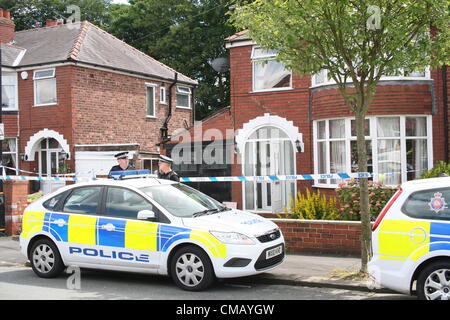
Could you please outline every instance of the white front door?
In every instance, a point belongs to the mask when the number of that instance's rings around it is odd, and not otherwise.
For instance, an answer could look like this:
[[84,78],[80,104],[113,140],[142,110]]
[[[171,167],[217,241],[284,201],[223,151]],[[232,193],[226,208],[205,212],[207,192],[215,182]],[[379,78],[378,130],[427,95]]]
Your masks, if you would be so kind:
[[[59,143],[54,138],[43,139],[40,143],[40,149],[38,149],[39,159],[39,176],[49,176],[53,175],[58,174],[61,160],[60,157],[63,150]],[[41,181],[41,191],[45,194],[49,193],[56,190],[65,185],[65,182],[53,181]]]
[[[245,176],[273,176],[295,174],[294,164],[295,158],[292,141],[279,129],[271,126],[258,129],[251,135],[246,144],[245,151],[243,171]],[[245,209],[257,211],[281,213],[295,194],[295,182],[291,181],[278,181],[265,181],[245,182],[244,187]]]

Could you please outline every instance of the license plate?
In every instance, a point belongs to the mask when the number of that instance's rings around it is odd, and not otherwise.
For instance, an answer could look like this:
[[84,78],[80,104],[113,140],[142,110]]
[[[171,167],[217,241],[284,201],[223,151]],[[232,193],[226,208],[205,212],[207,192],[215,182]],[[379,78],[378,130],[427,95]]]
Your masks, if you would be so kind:
[[269,259],[281,254],[282,254],[283,250],[281,245],[279,246],[274,248],[266,251],[266,259]]

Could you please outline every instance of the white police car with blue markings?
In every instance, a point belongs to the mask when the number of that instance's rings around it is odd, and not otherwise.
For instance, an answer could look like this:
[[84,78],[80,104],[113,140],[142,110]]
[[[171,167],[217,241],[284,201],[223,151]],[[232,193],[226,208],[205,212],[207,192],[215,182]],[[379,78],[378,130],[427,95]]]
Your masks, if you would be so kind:
[[67,266],[111,270],[151,273],[171,276],[176,284],[185,290],[203,290],[210,286],[216,278],[227,278],[253,275],[276,267],[284,261],[285,251],[284,238],[277,225],[265,218],[246,212],[229,208],[200,192],[184,184],[149,177],[123,180],[99,180],[67,186],[38,200],[27,207],[23,216],[23,225],[20,240],[21,252],[28,258],[35,273],[40,277],[49,278],[59,275]]

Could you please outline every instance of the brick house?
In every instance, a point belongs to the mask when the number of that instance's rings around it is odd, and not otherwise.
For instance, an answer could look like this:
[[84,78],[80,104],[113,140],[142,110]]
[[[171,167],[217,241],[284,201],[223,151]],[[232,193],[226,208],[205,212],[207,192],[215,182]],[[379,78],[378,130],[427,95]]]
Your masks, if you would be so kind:
[[93,172],[105,175],[116,162],[113,154],[122,150],[130,151],[130,157],[137,168],[152,168],[159,153],[159,144],[168,139],[175,130],[191,126],[194,118],[192,96],[197,82],[183,75],[123,42],[87,21],[70,24],[48,21],[46,27],[16,32],[8,11],[0,10],[0,42],[3,55],[2,63],[3,119],[5,126],[5,139],[3,143],[4,165],[42,174],[53,174],[68,168],[77,173]]
[[[202,132],[217,132],[216,137],[212,134],[194,137],[193,141],[201,140],[204,145],[222,138],[231,141],[232,160],[227,169],[235,176],[355,172],[357,168],[355,127],[353,117],[341,98],[336,85],[327,76],[325,71],[313,76],[299,76],[284,68],[283,64],[275,60],[276,52],[264,50],[248,37],[248,31],[243,31],[227,38],[225,44],[230,53],[231,107],[213,118],[203,120]],[[396,76],[383,77],[378,86],[376,96],[366,118],[369,161],[369,171],[381,173],[394,173],[394,176],[374,177],[375,181],[380,180],[389,185],[395,185],[418,177],[440,160],[448,161],[448,74],[445,67],[438,70],[425,70],[406,75],[401,69]],[[305,188],[320,189],[322,193],[333,194],[340,180],[324,179],[311,182],[302,181],[292,182],[235,182],[220,200],[237,202],[239,208],[262,213],[280,212],[294,195]],[[192,176],[180,166],[177,171],[184,176]],[[180,138],[173,141],[180,143]],[[194,136],[192,128],[190,134]]]

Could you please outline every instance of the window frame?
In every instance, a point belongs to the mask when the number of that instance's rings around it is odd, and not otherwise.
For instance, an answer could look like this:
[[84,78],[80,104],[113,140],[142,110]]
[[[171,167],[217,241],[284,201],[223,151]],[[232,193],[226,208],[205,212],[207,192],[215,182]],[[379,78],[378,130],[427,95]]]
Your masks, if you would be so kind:
[[[15,95],[14,100],[14,104],[13,106],[7,105],[9,106],[2,106],[2,110],[5,111],[18,111],[19,107],[19,103],[18,82],[18,73],[16,72],[4,71],[5,72],[1,72],[2,82],[2,87],[7,86],[13,86],[14,90],[14,95]],[[11,76],[11,78],[15,78],[13,80],[14,83],[12,85],[10,84],[5,84],[5,81],[3,77],[9,77],[7,76]],[[1,87],[0,90],[2,89]]]
[[[46,106],[57,105],[58,103],[57,85],[56,72],[56,68],[49,68],[47,69],[42,69],[34,70],[33,73],[33,77],[34,99],[34,107]],[[46,103],[38,103],[38,93],[37,86],[39,81],[42,80],[47,80],[49,79],[54,79],[54,102]],[[50,76],[38,77],[35,75],[40,72],[48,71],[52,70],[52,75]]]
[[[17,175],[19,174],[18,167],[19,160],[18,157],[18,138],[16,137],[4,137],[4,139],[0,142],[2,143],[10,139],[15,141],[15,151],[3,151],[3,156],[7,155],[11,155],[15,160],[16,167],[17,169],[15,173]],[[7,170],[11,170],[9,169],[4,169]],[[10,173],[9,175],[11,175]]]
[[[427,170],[431,169],[433,165],[433,148],[432,115],[415,114],[413,115],[385,115],[367,116],[370,128],[369,136],[366,136],[366,141],[370,140],[372,148],[372,172],[379,173],[378,146],[379,140],[383,140],[396,139],[400,140],[400,157],[401,161],[400,178],[400,183],[407,182],[407,155],[406,144],[407,140],[414,140],[419,139],[426,140],[427,144]],[[345,168],[347,173],[351,173],[351,141],[355,141],[356,137],[351,135],[351,121],[356,119],[353,117],[343,117],[339,118],[332,118],[313,120],[313,154],[314,174],[319,174],[318,143],[323,142],[329,143],[331,139],[329,137],[329,121],[341,119],[345,119],[345,143],[346,161]],[[377,121],[381,118],[399,118],[400,124],[400,135],[397,137],[378,137],[377,130]],[[406,136],[406,118],[418,118],[420,117],[425,118],[426,132],[426,136]],[[331,184],[330,179],[326,179],[326,183],[322,183],[317,179],[314,180],[314,187],[327,188],[337,188],[339,184]],[[318,123],[325,120],[325,139],[318,139]],[[330,151],[327,145],[325,152],[326,160],[325,158],[326,173],[330,173]],[[380,177],[374,176],[373,181],[378,182]]]
[[[388,81],[411,80],[417,80],[415,81],[424,80],[431,80],[431,75],[430,67],[425,68],[425,76],[409,76],[405,75],[405,70],[402,68],[398,69],[400,75],[395,76],[391,75],[387,76],[382,76],[380,81]],[[330,77],[328,77],[328,69],[322,69],[319,73],[323,73],[324,81],[319,83],[317,79],[318,74],[313,74],[311,77],[311,88],[331,85],[336,85],[336,82]],[[347,83],[354,83],[351,80]]]
[[159,103],[162,104],[167,104],[166,94],[166,90],[165,86],[160,86],[160,88],[159,92],[160,96]]
[[[145,83],[146,89],[146,118],[157,118],[157,112],[156,107],[157,109],[156,96],[156,89],[157,85],[155,84],[149,83]],[[153,115],[149,114],[149,89],[152,88],[152,92],[153,96],[152,100],[153,102]]]
[[270,53],[265,55],[255,56],[255,50],[262,49],[262,47],[257,45],[252,47],[252,51],[250,56],[252,68],[252,93],[268,92],[279,91],[283,91],[292,90],[293,88],[293,75],[292,70],[288,70],[290,74],[290,78],[289,87],[272,88],[266,89],[256,89],[255,86],[255,63],[267,61],[268,64],[271,61],[276,61],[276,59],[277,53]]
[[[192,101],[191,103],[192,92],[191,88],[186,86],[176,86],[176,108],[191,110],[192,108]],[[178,95],[184,95],[188,97],[188,107],[184,106],[180,106],[178,102]],[[186,91],[182,91],[185,89],[186,89]]]

